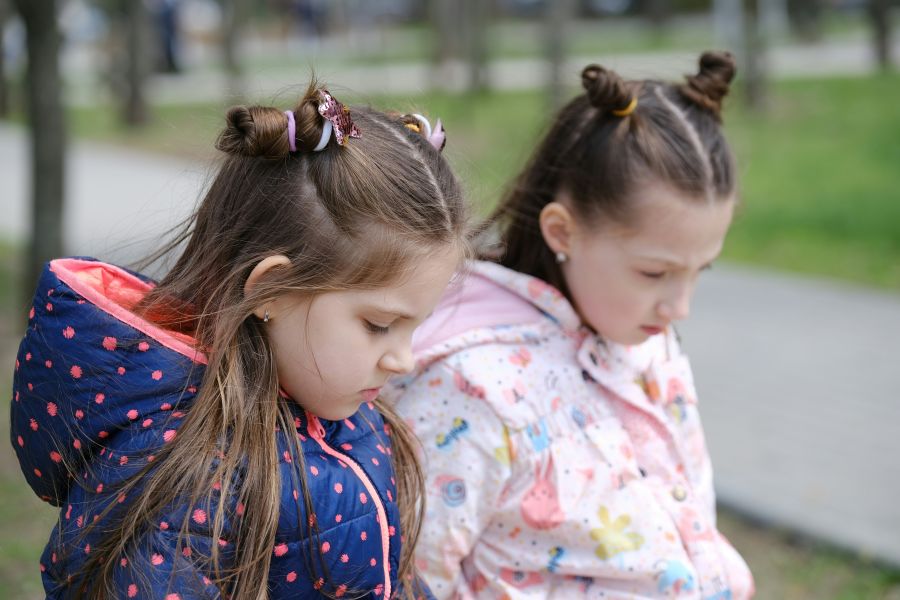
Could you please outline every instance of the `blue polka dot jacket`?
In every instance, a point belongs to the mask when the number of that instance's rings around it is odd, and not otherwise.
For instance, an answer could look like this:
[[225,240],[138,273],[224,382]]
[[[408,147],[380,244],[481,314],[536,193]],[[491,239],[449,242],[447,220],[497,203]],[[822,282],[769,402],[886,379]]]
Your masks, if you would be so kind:
[[[39,497],[60,509],[59,520],[41,557],[40,572],[48,599],[70,598],[91,551],[108,529],[101,520],[115,522],[141,487],[124,492],[121,483],[147,466],[153,455],[175,438],[202,380],[205,360],[188,338],[162,330],[130,311],[154,283],[133,272],[91,259],[58,259],[48,264],[40,279],[16,361],[11,406],[11,439],[26,480]],[[388,431],[380,414],[369,404],[344,421],[323,421],[291,402],[315,515],[308,516],[286,433],[279,434],[282,500],[269,577],[269,598],[345,597],[381,599],[398,596],[397,572],[401,545],[400,526]],[[209,511],[175,503],[122,559],[112,581],[119,597],[170,600],[221,598],[202,564],[191,557],[209,556],[212,544],[218,544],[225,567],[234,557],[228,519],[240,519],[243,507],[232,502],[222,539],[211,540]],[[315,519],[319,528],[318,548],[327,569],[327,582],[309,570],[309,520]],[[178,535],[186,511],[190,511],[188,540]]]

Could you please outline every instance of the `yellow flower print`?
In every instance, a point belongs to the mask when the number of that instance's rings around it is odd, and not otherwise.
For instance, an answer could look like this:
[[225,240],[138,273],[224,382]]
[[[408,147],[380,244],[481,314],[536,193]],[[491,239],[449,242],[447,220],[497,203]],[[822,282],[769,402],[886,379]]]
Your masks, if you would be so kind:
[[620,553],[639,549],[645,541],[642,536],[633,532],[627,533],[623,531],[630,525],[631,519],[629,515],[625,514],[618,516],[615,521],[611,521],[607,507],[601,506],[598,512],[602,527],[591,530],[591,537],[600,543],[595,552],[599,558],[606,560]]
[[503,434],[504,446],[494,447],[494,456],[497,461],[504,465],[509,466],[515,458],[515,454],[509,434],[508,428],[504,425],[503,430]]

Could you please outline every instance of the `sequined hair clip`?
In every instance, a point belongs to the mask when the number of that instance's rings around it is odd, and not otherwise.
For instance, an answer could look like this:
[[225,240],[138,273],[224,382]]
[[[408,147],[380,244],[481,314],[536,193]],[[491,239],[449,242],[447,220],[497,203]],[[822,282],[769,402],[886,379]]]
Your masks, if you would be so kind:
[[327,90],[319,90],[320,101],[318,108],[318,112],[325,120],[322,137],[315,151],[323,149],[327,144],[332,132],[338,145],[344,146],[349,138],[361,138],[360,131],[351,119],[350,110],[340,102],[335,99]]
[[[318,152],[327,147],[333,133],[338,145],[345,145],[349,138],[361,138],[361,133],[350,117],[350,109],[337,100],[326,90],[319,90],[320,102],[316,108],[324,120],[321,135],[317,145],[313,148],[313,152]],[[296,152],[296,123],[293,110],[283,111],[287,119],[287,130],[290,152]]]

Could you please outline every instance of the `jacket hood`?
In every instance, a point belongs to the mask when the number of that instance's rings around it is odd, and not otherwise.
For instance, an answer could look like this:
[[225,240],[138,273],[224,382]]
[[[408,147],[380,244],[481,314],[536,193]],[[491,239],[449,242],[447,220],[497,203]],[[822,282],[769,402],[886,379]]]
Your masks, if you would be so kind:
[[491,262],[474,261],[469,264],[466,276],[449,289],[429,319],[419,329],[414,336],[413,347],[418,369],[412,374],[397,379],[390,387],[402,389],[406,382],[423,369],[461,350],[485,344],[528,345],[538,343],[546,335],[548,327],[560,330],[572,340],[579,360],[594,379],[614,387],[645,371],[655,356],[672,356],[678,354],[677,336],[671,326],[662,334],[651,337],[641,344],[631,346],[605,341],[585,326],[567,298],[556,288],[541,280]]
[[417,331],[413,341],[413,350],[418,363],[422,366],[464,347],[479,343],[498,342],[520,343],[522,326],[539,326],[551,323],[574,336],[584,336],[586,331],[573,307],[557,289],[538,279],[490,262],[474,261],[468,264],[466,275],[448,290],[433,313]]
[[135,314],[132,309],[153,286],[154,282],[133,272],[92,259],[58,259],[47,264],[39,280],[29,317],[28,328],[20,345],[15,367],[11,413],[11,438],[24,475],[37,496],[57,506],[65,501],[73,480],[97,454],[104,455],[111,439],[124,431],[158,430],[181,416],[178,408],[191,400],[202,378],[205,356],[195,350],[193,339],[163,330]]

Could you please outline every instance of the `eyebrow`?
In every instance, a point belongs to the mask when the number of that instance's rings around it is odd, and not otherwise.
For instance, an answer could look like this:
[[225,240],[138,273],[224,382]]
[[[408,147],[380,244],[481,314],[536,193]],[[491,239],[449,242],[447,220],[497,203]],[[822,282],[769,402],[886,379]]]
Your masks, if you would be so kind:
[[[683,262],[660,256],[637,254],[635,257],[642,260],[647,260],[659,262],[666,264],[666,265],[678,268],[684,268],[685,266]],[[718,259],[721,251],[709,260],[704,262],[704,266],[711,264]]]
[[368,305],[365,309],[385,315],[387,315],[403,319],[413,320],[417,317],[408,313],[399,307],[389,306]]
[[638,254],[634,257],[641,260],[646,260],[664,263],[668,265],[677,267],[681,267],[684,265],[679,261],[659,256]]

